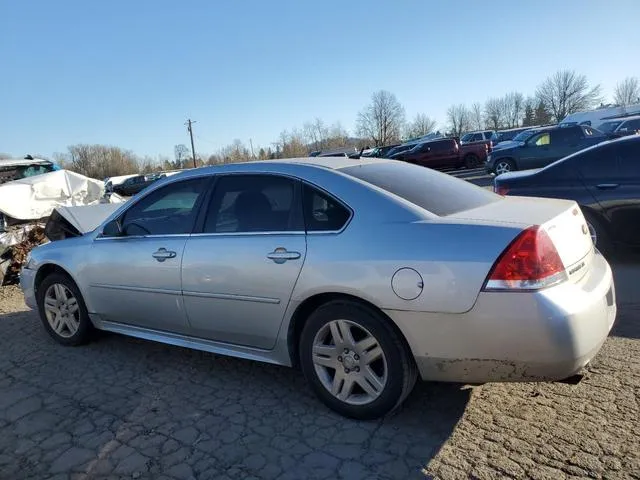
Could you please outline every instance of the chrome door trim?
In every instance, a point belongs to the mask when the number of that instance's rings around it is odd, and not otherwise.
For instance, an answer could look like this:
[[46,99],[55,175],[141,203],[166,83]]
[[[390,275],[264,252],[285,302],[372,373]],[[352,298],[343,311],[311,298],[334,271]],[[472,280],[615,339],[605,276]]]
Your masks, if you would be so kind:
[[189,297],[211,298],[215,299],[232,300],[254,302],[258,303],[275,304],[280,304],[280,299],[275,298],[251,296],[230,294],[216,293],[203,292],[187,291],[183,291],[182,294]]
[[206,232],[198,233],[194,233],[188,236],[193,237],[214,237],[219,236],[223,237],[236,236],[271,236],[275,235],[286,236],[298,236],[307,234],[303,231],[263,231],[258,232],[226,232],[204,233]]
[[142,235],[120,236],[102,236],[102,234],[94,239],[94,241],[102,241],[113,240],[120,241],[130,239],[145,239],[149,238],[153,239],[158,238],[172,238],[189,237],[192,235],[188,233],[184,233],[180,234],[158,234]]
[[96,288],[100,288],[112,290],[120,290],[138,292],[149,293],[153,293],[173,295],[180,295],[183,293],[179,290],[161,289],[157,288],[139,287],[133,286],[115,285],[96,283],[92,283],[89,287]]

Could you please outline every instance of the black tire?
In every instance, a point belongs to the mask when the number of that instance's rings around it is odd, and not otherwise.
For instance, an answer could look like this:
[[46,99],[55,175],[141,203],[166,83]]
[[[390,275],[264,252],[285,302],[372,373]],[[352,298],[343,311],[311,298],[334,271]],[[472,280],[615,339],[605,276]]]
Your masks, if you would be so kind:
[[[54,273],[47,276],[38,287],[37,294],[37,304],[40,317],[45,329],[54,340],[63,345],[68,346],[77,346],[85,344],[90,340],[94,329],[88,314],[87,309],[82,296],[75,283],[69,276],[59,273]],[[56,332],[48,321],[45,311],[45,298],[50,290],[54,285],[61,285],[69,291],[77,301],[77,312],[78,326],[76,332],[69,336],[64,336]]]
[[594,243],[597,248],[607,260],[613,260],[615,252],[614,245],[608,232],[604,227],[602,222],[592,213],[586,210],[583,210],[583,214],[587,223],[589,229],[589,233],[592,234],[592,230],[595,231],[595,235],[596,239]]
[[[498,173],[499,166],[502,164],[506,167],[508,172],[516,171],[517,169],[515,164],[513,160],[509,159],[500,159],[494,162],[494,170],[496,174],[496,175],[500,175],[500,173]],[[506,172],[501,172],[504,173]]]
[[480,160],[478,156],[474,154],[468,154],[468,155],[464,157],[464,163],[466,168],[469,169],[477,168],[480,164]]
[[[414,387],[417,377],[417,371],[414,360],[400,337],[389,324],[389,320],[376,311],[358,303],[349,301],[333,301],[323,305],[313,312],[307,320],[300,337],[299,342],[300,366],[312,389],[324,404],[341,415],[354,419],[367,420],[378,418],[387,415],[399,407]],[[324,386],[316,371],[312,355],[314,342],[317,334],[331,322],[337,320],[346,320],[354,325],[356,333],[359,326],[370,332],[382,350],[386,363],[386,382],[378,397],[368,403],[356,405],[338,399]]]

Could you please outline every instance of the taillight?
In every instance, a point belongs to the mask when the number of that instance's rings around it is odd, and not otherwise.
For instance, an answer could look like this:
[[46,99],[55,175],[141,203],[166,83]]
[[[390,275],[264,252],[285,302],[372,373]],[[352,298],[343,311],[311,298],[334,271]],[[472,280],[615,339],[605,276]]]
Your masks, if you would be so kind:
[[508,186],[502,185],[495,185],[494,183],[494,192],[500,195],[504,196],[508,194],[509,190]]
[[532,226],[521,232],[500,256],[489,273],[485,286],[485,290],[535,290],[545,288],[565,281],[567,277],[565,268],[556,248],[548,234],[538,226]]

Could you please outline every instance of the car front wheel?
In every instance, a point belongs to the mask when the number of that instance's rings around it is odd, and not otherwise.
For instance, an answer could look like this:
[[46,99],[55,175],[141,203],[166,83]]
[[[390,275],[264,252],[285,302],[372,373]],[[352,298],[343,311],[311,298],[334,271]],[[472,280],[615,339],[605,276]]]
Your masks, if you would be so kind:
[[335,301],[321,306],[308,318],[300,338],[300,361],[303,372],[315,393],[328,407],[345,416],[358,419],[374,419],[390,413],[400,405],[413,388],[417,377],[415,362],[398,335],[383,316],[372,309],[353,302]]
[[496,161],[495,166],[495,171],[496,175],[501,175],[501,174],[510,172],[516,170],[515,164],[511,160],[507,159],[503,160],[500,160]]
[[84,302],[79,290],[73,281],[65,274],[55,273],[46,277],[38,287],[37,296],[38,307],[41,319],[45,328],[51,337],[59,343],[72,346],[80,345],[89,341],[93,328]]

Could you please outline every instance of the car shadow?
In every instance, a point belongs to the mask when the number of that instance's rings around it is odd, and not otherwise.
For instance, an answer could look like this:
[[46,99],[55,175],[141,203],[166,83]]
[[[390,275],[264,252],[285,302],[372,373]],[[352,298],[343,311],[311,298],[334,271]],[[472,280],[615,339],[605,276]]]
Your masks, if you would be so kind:
[[610,335],[634,339],[640,339],[640,295],[638,295],[640,282],[640,254],[633,252],[624,251],[619,253],[611,263],[613,272],[616,289],[616,302],[618,306],[618,313],[616,321]]
[[[0,342],[0,367],[12,383],[0,392],[0,403],[16,389],[28,388],[32,394],[47,399],[48,416],[64,419],[64,430],[72,435],[71,442],[84,442],[82,425],[88,421],[95,425],[111,425],[94,434],[105,436],[96,458],[116,465],[119,461],[110,458],[109,442],[114,439],[136,450],[160,440],[184,446],[184,462],[190,465],[196,477],[204,470],[201,452],[207,455],[209,468],[221,475],[238,468],[247,476],[262,474],[244,461],[250,456],[261,455],[268,463],[279,465],[288,478],[307,478],[319,469],[326,469],[329,477],[352,478],[348,471],[338,472],[342,467],[357,469],[359,478],[425,478],[423,470],[446,443],[464,414],[472,391],[456,384],[418,383],[398,411],[380,420],[356,421],[339,416],[327,408],[312,394],[300,372],[289,368],[227,357],[102,332],[91,344],[80,347],[62,347],[48,337],[34,312],[0,315],[5,337]],[[163,450],[149,448],[143,455],[150,457],[144,467],[150,475],[160,475],[166,470]],[[0,436],[22,442],[29,436],[20,434],[22,423],[16,425],[0,423]],[[27,454],[12,453],[16,464],[25,460]],[[32,472],[46,471],[51,466],[45,462]]]

